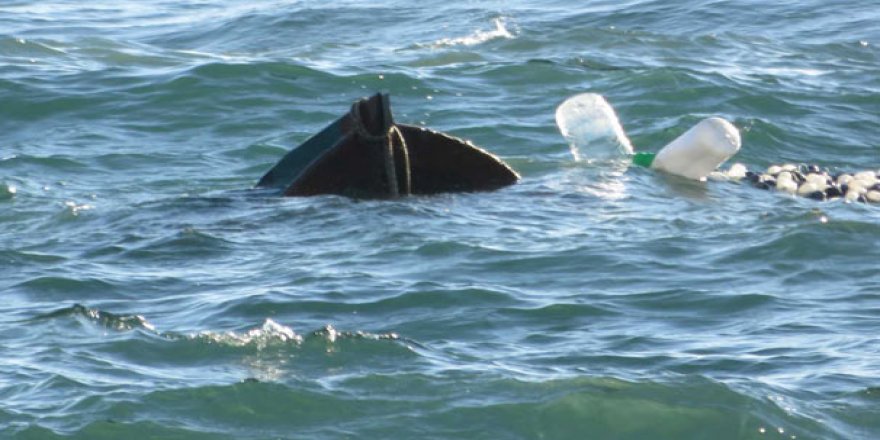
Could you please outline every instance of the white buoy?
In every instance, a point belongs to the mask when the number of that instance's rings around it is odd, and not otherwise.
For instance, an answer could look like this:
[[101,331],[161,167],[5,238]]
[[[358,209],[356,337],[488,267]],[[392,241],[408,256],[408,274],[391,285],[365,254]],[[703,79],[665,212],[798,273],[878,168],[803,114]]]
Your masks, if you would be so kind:
[[783,171],[779,173],[777,178],[776,185],[777,190],[787,192],[793,194],[798,191],[798,186],[794,179],[792,174],[788,171]]
[[748,171],[744,165],[740,163],[736,163],[731,165],[727,173],[729,179],[734,180],[739,180],[745,178]]
[[869,188],[864,185],[862,180],[853,179],[849,181],[848,186],[848,192],[854,192],[859,195],[865,194]]
[[808,183],[812,183],[816,185],[826,185],[827,181],[827,177],[824,175],[812,173],[805,176],[805,181]]
[[705,180],[706,176],[731,157],[738,151],[741,145],[741,139],[738,130],[729,122],[721,118],[714,117],[703,120],[667,145],[657,153],[651,165],[652,168],[691,179],[700,180]]
[[823,183],[809,182],[804,182],[797,190],[798,195],[806,196],[816,192],[824,192],[827,186]]
[[863,171],[858,173],[854,174],[853,178],[858,181],[863,186],[867,188],[872,186],[877,183],[877,179],[875,174],[871,171]]
[[868,189],[861,185],[862,181],[855,179],[851,179],[847,185],[848,189],[845,195],[846,201],[852,202],[857,200],[868,192]]

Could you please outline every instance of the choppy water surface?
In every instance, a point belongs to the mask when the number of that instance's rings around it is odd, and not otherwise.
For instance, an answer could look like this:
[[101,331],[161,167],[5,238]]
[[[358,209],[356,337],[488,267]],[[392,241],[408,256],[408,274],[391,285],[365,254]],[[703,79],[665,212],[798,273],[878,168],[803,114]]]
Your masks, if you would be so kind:
[[[602,94],[614,105],[636,148],[652,152],[702,118],[715,114],[732,120],[744,136],[739,161],[756,168],[783,162],[811,162],[842,170],[880,169],[880,11],[872,0],[782,2],[728,1],[511,1],[435,2],[198,1],[10,0],[0,10],[0,437],[18,439],[188,438],[193,439],[337,438],[880,439],[880,207],[811,201],[734,184],[684,182],[639,169],[617,170],[572,159],[553,122],[553,110],[565,97],[588,91]],[[524,177],[521,184],[495,192],[369,202],[330,196],[284,200],[247,190],[284,153],[348,109],[350,101],[378,90],[391,92],[396,118],[465,137],[503,157]]]

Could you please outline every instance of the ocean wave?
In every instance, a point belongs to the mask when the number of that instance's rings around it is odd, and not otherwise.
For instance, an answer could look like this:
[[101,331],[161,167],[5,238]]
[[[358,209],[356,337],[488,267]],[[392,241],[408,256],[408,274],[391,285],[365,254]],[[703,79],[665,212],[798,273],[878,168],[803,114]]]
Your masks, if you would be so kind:
[[156,328],[141,315],[129,315],[115,314],[94,308],[90,308],[80,304],[73,305],[34,317],[30,320],[36,322],[70,317],[83,319],[98,326],[117,331],[129,331],[137,329],[141,329],[154,332]]
[[77,277],[53,275],[46,275],[33,278],[15,285],[15,289],[20,290],[34,296],[36,298],[67,298],[75,294],[82,295],[86,297],[116,291],[116,286],[110,282],[94,277]]
[[159,237],[142,244],[130,246],[125,252],[126,257],[138,260],[164,260],[170,257],[178,260],[196,258],[203,258],[221,255],[230,250],[234,244],[230,241],[209,231],[198,229],[194,227],[183,226],[179,231]]
[[[22,438],[38,434],[50,437],[96,438],[172,434],[194,438],[217,439],[283,435],[295,432],[304,437],[325,438],[343,434],[365,438],[377,438],[392,432],[401,437],[440,436],[447,438],[471,438],[490,434],[502,438],[544,438],[553,439],[612,436],[622,439],[652,438],[657,439],[701,438],[726,439],[807,439],[836,437],[839,433],[789,407],[784,399],[750,396],[725,385],[695,377],[662,383],[627,382],[609,378],[577,378],[530,382],[514,380],[477,381],[474,374],[427,376],[407,374],[355,376],[329,387],[293,380],[286,384],[268,383],[251,380],[236,384],[155,391],[140,398],[111,404],[109,421],[91,416],[80,417],[79,429],[59,431],[39,426],[6,428],[6,432]],[[865,418],[867,409],[858,413]]]
[[78,304],[73,305],[29,318],[27,322],[39,322],[70,318],[82,319],[97,326],[120,332],[126,332],[134,330],[143,330],[169,341],[185,341],[230,347],[245,347],[261,350],[274,346],[294,346],[301,347],[305,343],[319,342],[331,344],[348,340],[355,341],[359,340],[378,341],[386,340],[395,341],[401,339],[399,335],[393,332],[383,333],[374,333],[363,331],[350,331],[338,330],[329,324],[320,329],[302,334],[295,331],[289,326],[283,325],[270,318],[266,318],[261,326],[242,331],[219,331],[206,330],[190,333],[171,331],[160,331],[141,314],[118,314]]
[[497,39],[514,39],[515,35],[508,28],[508,18],[500,17],[493,19],[494,29],[488,31],[484,30],[476,30],[471,34],[463,37],[445,38],[438,40],[428,46],[437,48],[441,47],[464,46],[473,46]]
[[26,171],[40,173],[38,174],[52,175],[58,172],[83,172],[90,169],[89,164],[82,161],[82,158],[64,154],[58,154],[47,156],[39,156],[27,154],[16,154],[9,157],[0,159],[0,163],[5,169],[17,171],[24,175]]
[[717,313],[731,314],[736,313],[746,313],[752,311],[771,307],[779,302],[778,296],[761,293],[750,293],[720,294],[709,292],[701,292],[682,289],[665,291],[655,291],[630,295],[626,298],[625,302],[634,309],[679,314],[713,315]]
[[18,191],[16,185],[11,183],[0,183],[0,201],[9,200],[15,197]]
[[361,331],[339,331],[331,325],[327,325],[322,329],[310,332],[304,335],[296,333],[292,328],[278,323],[268,317],[260,327],[241,332],[222,332],[204,331],[184,336],[172,333],[172,338],[183,337],[191,341],[209,344],[217,344],[229,347],[245,347],[263,350],[275,346],[281,347],[291,345],[300,347],[316,343],[321,344],[332,344],[345,341],[366,340],[376,341],[385,340],[395,341],[401,338],[395,333],[382,333],[378,334]]
[[[721,264],[758,259],[770,262],[776,261],[783,262],[789,261],[809,264],[825,262],[832,258],[845,260],[857,264],[863,254],[870,251],[872,245],[869,239],[877,234],[878,228],[876,224],[843,220],[839,223],[833,219],[834,214],[823,214],[818,217],[812,214],[797,217],[803,218],[786,225],[776,224],[776,228],[787,228],[768,241],[738,249],[718,259],[717,263]],[[832,215],[830,222],[825,215]]]
[[10,249],[0,250],[0,260],[7,264],[26,267],[36,265],[44,265],[59,264],[68,260],[66,256],[31,251]]
[[25,58],[34,63],[37,58],[66,55],[67,51],[63,48],[61,43],[56,41],[43,39],[33,40],[18,37],[4,36],[0,35],[0,56],[5,56],[8,63],[9,58]]

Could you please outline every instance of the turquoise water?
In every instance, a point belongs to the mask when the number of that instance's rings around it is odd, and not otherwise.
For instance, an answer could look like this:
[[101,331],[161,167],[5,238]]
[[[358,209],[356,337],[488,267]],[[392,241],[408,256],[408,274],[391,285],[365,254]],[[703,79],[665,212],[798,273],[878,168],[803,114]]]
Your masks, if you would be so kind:
[[[726,182],[690,183],[639,169],[619,170],[574,160],[554,125],[553,111],[566,97],[583,92],[601,93],[612,103],[637,150],[654,151],[704,117],[718,115],[733,121],[744,137],[737,160],[755,169],[782,162],[808,162],[848,171],[880,168],[880,10],[872,0],[778,2],[736,1],[528,1],[414,2],[219,0],[122,2],[106,0],[6,0],[0,7],[0,429],[0,439],[237,439],[370,438],[581,439],[880,439],[880,209],[876,205],[818,202]],[[248,190],[283,154],[347,110],[352,100],[379,90],[390,91],[396,118],[464,137],[502,157],[524,177],[519,184],[496,192],[368,201],[329,196],[285,200]]]

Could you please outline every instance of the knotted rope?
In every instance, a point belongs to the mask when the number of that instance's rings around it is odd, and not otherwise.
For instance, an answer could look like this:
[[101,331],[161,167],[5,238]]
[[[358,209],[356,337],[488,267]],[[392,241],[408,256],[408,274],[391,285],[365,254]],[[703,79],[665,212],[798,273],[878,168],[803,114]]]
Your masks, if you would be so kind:
[[411,171],[408,150],[405,140],[400,130],[396,125],[392,124],[387,131],[379,135],[375,135],[369,132],[364,125],[361,117],[359,101],[352,104],[351,113],[356,134],[368,142],[375,144],[381,144],[384,146],[383,150],[385,170],[389,185],[390,195],[393,199],[400,196],[400,187],[398,182],[394,152],[394,137],[398,139],[401,147],[404,171],[403,182],[403,195],[411,195]]

